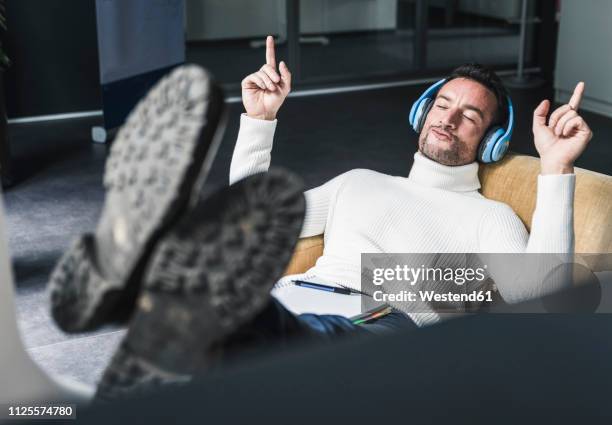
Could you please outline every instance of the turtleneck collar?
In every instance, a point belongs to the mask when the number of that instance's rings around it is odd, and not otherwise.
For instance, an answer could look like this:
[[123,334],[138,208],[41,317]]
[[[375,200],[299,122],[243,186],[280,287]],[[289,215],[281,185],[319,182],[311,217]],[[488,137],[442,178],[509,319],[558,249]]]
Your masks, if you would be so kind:
[[417,184],[424,186],[459,192],[475,191],[481,187],[478,177],[478,172],[479,166],[477,162],[473,162],[469,164],[460,166],[447,166],[436,162],[426,157],[418,151],[414,154],[414,162],[408,177],[409,180]]

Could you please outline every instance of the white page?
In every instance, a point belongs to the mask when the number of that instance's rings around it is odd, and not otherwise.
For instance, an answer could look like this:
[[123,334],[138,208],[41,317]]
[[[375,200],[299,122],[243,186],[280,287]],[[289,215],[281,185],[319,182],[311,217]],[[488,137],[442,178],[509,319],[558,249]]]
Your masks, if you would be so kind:
[[291,280],[304,280],[310,282],[324,284],[330,286],[340,286],[319,279],[313,276],[307,275],[293,275],[282,278],[272,292],[272,295],[276,298],[290,311],[295,314],[309,313],[320,314],[331,314],[349,317],[355,316],[361,313],[361,295],[357,294],[348,295],[298,286],[293,284]]

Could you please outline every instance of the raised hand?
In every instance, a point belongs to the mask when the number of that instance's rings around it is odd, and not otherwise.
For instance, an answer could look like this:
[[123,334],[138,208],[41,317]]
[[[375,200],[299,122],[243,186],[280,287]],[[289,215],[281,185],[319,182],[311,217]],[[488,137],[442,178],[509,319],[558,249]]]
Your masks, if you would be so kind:
[[277,72],[275,53],[274,40],[273,36],[268,36],[266,40],[266,63],[256,72],[243,79],[241,83],[243,104],[245,108],[247,115],[253,118],[269,120],[274,120],[278,111],[291,89],[291,74],[286,64],[282,60]]
[[584,150],[592,137],[592,131],[581,116],[577,112],[583,95],[585,84],[579,81],[568,104],[562,105],[552,113],[547,123],[546,119],[550,108],[550,102],[546,100],[542,101],[534,111],[533,122],[533,129],[535,146],[541,158],[541,174],[555,174],[572,173],[574,162]]

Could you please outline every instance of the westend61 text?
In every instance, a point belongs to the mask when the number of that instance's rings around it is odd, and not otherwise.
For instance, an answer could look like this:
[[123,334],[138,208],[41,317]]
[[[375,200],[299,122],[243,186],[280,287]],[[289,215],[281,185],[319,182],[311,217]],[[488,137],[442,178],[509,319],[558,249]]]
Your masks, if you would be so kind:
[[491,290],[483,291],[475,291],[468,293],[463,293],[459,294],[451,292],[442,293],[438,293],[434,291],[420,291],[416,292],[406,291],[401,291],[397,293],[386,293],[381,290],[373,292],[373,299],[378,302],[414,302],[418,300],[426,302],[492,302],[493,300]]

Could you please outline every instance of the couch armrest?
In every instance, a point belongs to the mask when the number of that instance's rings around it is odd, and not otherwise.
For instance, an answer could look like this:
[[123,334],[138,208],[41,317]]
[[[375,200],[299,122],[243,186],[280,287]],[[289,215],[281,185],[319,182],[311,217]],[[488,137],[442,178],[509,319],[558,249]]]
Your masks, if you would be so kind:
[[285,275],[303,273],[315,265],[318,258],[322,255],[324,243],[323,235],[314,236],[300,239],[297,244],[292,258],[285,271]]

